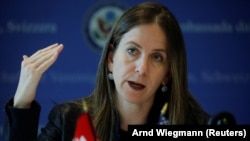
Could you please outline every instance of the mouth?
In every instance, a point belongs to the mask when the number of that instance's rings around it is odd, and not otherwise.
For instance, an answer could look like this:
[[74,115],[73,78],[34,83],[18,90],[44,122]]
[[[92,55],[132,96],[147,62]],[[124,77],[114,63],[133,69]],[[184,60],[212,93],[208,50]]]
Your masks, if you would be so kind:
[[128,84],[132,89],[137,90],[141,90],[145,88],[146,87],[142,84],[137,83],[132,81],[128,81]]

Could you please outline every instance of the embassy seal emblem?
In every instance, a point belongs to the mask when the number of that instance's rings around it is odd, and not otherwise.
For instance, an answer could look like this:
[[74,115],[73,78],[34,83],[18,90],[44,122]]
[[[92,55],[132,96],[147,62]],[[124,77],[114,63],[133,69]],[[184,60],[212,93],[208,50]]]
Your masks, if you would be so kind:
[[105,45],[106,39],[111,29],[114,22],[122,15],[126,8],[127,7],[123,4],[119,3],[115,1],[111,2],[107,1],[99,3],[98,3],[91,8],[87,13],[83,20],[83,33],[85,41],[87,42],[90,47],[99,53],[100,53]]

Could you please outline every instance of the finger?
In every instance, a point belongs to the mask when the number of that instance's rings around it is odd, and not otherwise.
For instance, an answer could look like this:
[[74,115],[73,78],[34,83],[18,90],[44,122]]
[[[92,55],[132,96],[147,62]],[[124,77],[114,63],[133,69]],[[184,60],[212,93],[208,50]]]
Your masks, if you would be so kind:
[[31,63],[33,63],[37,61],[38,60],[43,59],[44,55],[46,57],[48,57],[47,54],[50,54],[54,52],[61,52],[63,47],[63,44],[58,44],[60,45],[53,46],[49,46],[49,48],[43,49],[39,51],[38,51],[30,57],[29,58],[28,62]]
[[24,60],[28,58],[28,56],[27,55],[23,55],[23,58]]
[[62,51],[64,47],[64,45],[62,44],[60,44],[57,49],[58,54],[60,54]]
[[37,51],[32,55],[30,56],[31,58],[37,55],[38,54],[45,54],[43,53],[47,54],[45,53],[54,49],[54,48],[61,45],[62,44],[59,45],[58,43],[54,43],[56,44],[53,44],[45,48],[41,49]]
[[44,60],[40,62],[38,62],[42,64],[39,64],[39,67],[38,65],[36,70],[40,73],[44,73],[57,59],[59,55],[59,53],[57,52],[53,52],[53,53],[49,55],[49,57]]
[[34,68],[37,68],[35,69],[40,71],[41,69],[41,73],[45,72],[48,68],[49,67],[55,62],[58,57],[58,56],[61,52],[62,51],[64,46],[63,45],[59,45],[61,46],[58,46],[58,48],[52,52],[52,51],[45,55],[40,58],[38,59],[40,60],[35,61],[37,62],[33,64]]

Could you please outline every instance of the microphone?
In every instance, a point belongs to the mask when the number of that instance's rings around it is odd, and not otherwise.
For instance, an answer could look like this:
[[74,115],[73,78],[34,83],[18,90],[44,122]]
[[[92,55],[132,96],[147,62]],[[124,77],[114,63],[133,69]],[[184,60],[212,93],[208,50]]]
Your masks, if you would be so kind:
[[230,113],[225,111],[221,112],[220,112],[211,117],[208,122],[208,125],[236,125],[236,120],[234,116]]

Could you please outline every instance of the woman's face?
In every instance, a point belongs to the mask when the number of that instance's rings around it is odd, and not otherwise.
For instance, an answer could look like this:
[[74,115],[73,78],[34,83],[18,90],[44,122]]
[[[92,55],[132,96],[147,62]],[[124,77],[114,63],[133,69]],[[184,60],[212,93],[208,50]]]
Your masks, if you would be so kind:
[[168,72],[169,72],[167,56],[167,42],[165,34],[157,24],[152,24],[148,25],[143,25],[137,26],[133,28],[123,36],[114,55],[115,56],[109,55],[108,64],[109,69],[113,74],[114,82],[116,87],[116,91],[118,99],[122,99],[128,102],[133,103],[142,104],[147,101],[153,101],[155,93],[158,87],[162,84],[166,84],[168,80]]

